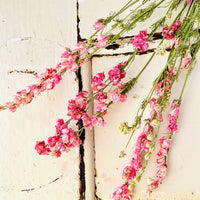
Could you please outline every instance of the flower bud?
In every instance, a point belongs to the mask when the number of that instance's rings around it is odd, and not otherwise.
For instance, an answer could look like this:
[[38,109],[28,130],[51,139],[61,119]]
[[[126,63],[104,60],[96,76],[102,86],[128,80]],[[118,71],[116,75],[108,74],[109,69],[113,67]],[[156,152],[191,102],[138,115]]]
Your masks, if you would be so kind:
[[136,184],[140,181],[141,177],[141,176],[138,176],[134,178],[134,181]]
[[151,155],[151,153],[149,152],[145,155],[144,159],[145,157],[145,160],[149,160]]
[[126,155],[126,153],[124,151],[124,150],[120,152],[119,158],[125,157]]
[[152,146],[152,142],[147,142],[146,145],[146,147],[150,148]]
[[135,184],[130,184],[128,187],[129,190],[134,190],[135,186]]
[[155,147],[156,146],[152,146],[152,148],[151,146],[149,150],[152,154],[153,151],[154,153]]
[[147,135],[147,139],[151,141],[152,141],[154,137],[153,133],[151,133]]
[[145,170],[145,167],[141,167],[139,170],[139,173],[143,174]]

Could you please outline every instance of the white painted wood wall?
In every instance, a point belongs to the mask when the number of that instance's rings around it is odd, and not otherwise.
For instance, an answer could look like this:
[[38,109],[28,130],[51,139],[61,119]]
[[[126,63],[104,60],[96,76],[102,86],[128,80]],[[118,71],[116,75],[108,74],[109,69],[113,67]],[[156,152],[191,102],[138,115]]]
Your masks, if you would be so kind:
[[[57,119],[66,117],[67,101],[73,98],[78,91],[78,84],[74,74],[66,74],[60,84],[52,91],[42,94],[30,104],[14,113],[4,111],[0,113],[0,200],[80,200],[79,163],[79,149],[77,148],[57,159],[52,157],[38,156],[34,149],[35,141],[47,138],[54,133],[54,126]],[[73,48],[77,41],[77,0],[0,0],[0,75],[1,79],[0,90],[0,103],[2,104],[11,99],[16,92],[36,81],[32,73],[24,73],[25,69],[39,73],[44,71],[46,67],[55,66],[64,50],[61,45]],[[127,102],[119,106],[115,104],[109,111],[106,120],[107,125],[104,129],[96,128],[92,131],[86,131],[86,137],[84,145],[85,181],[86,185],[85,200],[92,200],[96,199],[109,200],[112,193],[117,186],[121,184],[121,176],[123,167],[130,161],[132,146],[128,149],[129,155],[122,159],[118,158],[119,153],[126,143],[128,137],[118,133],[117,128],[120,122],[133,120],[137,109],[159,70],[161,64],[165,62],[166,57],[157,56],[130,94]],[[170,153],[169,164],[169,172],[159,191],[153,195],[151,199],[182,200],[200,200],[200,175],[199,170],[200,166],[199,133],[200,128],[199,117],[200,109],[198,105],[200,101],[199,87],[200,81],[200,58],[191,76],[184,95],[179,122],[179,131],[176,136]],[[107,16],[110,10],[117,10],[128,0],[78,0],[78,15],[80,19],[79,25],[81,38],[88,38],[93,31],[92,25],[97,18]],[[110,54],[110,56],[95,57],[82,70],[83,89],[90,89],[90,77],[98,72],[105,71],[119,62],[128,59],[121,53],[130,51],[129,46],[115,51],[104,51],[103,54]],[[152,162],[145,173],[143,178],[137,188],[136,199],[145,199],[143,191],[146,187],[145,179],[154,174]],[[151,54],[137,56],[135,62],[130,70],[130,76],[136,74]],[[141,27],[137,27],[130,35],[138,32]],[[176,94],[179,84],[177,84],[174,89]],[[152,17],[155,18],[159,17],[159,12]],[[150,22],[147,22],[141,26],[148,26]],[[112,53],[118,53],[118,56],[113,56]]]

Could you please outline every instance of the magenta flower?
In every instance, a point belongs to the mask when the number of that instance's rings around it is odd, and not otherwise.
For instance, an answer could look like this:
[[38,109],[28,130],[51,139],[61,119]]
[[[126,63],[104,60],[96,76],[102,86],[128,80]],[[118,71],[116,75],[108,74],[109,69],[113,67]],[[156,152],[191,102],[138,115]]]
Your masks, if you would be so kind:
[[147,37],[146,39],[147,34],[147,30],[143,30],[145,31],[140,31],[138,35],[135,35],[132,42],[134,46],[140,50],[140,52],[146,51],[148,49],[149,45],[147,42]]
[[121,68],[128,62],[123,62],[125,63],[120,63],[108,72],[109,78],[112,83],[113,81],[113,85],[115,86],[119,84],[122,78],[123,79],[125,77],[126,73],[123,69],[122,71]]
[[48,148],[47,147],[47,146],[44,141],[37,141],[36,143],[35,150],[39,153],[37,154],[44,155],[50,155],[48,154],[52,151]]
[[97,91],[105,87],[106,83],[105,85],[105,78],[104,71],[103,73],[99,73],[93,77],[91,86],[93,91]]

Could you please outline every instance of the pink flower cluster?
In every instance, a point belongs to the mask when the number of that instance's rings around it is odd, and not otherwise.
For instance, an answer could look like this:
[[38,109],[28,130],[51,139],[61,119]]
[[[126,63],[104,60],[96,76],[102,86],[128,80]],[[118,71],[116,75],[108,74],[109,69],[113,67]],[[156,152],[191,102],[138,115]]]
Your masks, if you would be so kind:
[[171,132],[172,136],[178,129],[178,127],[176,123],[177,119],[179,115],[179,106],[177,102],[176,102],[172,104],[171,107],[172,111],[171,112],[168,116],[169,124],[167,128],[167,130]]
[[97,44],[95,45],[100,48],[104,48],[106,46],[108,38],[108,36],[104,34],[100,35],[99,35]]
[[135,35],[132,42],[134,46],[140,50],[140,52],[146,51],[148,49],[149,45],[147,42],[147,30],[142,30],[144,31],[140,31],[138,35]]
[[72,117],[75,120],[80,120],[82,116],[86,113],[87,102],[87,98],[88,92],[86,91],[82,91],[80,92],[76,95],[75,99],[69,101],[68,104],[68,115]]
[[[124,85],[125,84],[120,81],[125,77],[125,71],[121,69],[126,63],[125,61],[124,63],[120,63],[108,72],[111,83],[113,83],[113,86],[117,86],[117,88],[109,92],[103,92],[105,85],[106,87],[105,74],[103,73],[99,73],[97,74],[93,77],[91,86],[93,91],[97,94],[95,94],[95,99],[97,100],[96,107],[96,115],[89,116],[86,111],[85,109],[86,107],[87,101],[85,101],[84,106],[84,111],[81,112],[79,118],[81,118],[85,127],[90,128],[91,128],[95,126],[100,127],[104,127],[105,125],[104,117],[107,113],[108,106],[111,101],[114,103],[118,103],[126,101],[127,97],[127,95],[125,94],[121,94],[122,88],[123,90]],[[76,109],[75,109],[70,112],[74,115],[76,115]],[[78,117],[74,117],[73,119],[77,118]]]
[[[173,25],[171,29],[169,30],[169,27],[169,26],[164,27],[161,35],[164,36],[166,35],[166,39],[169,40],[173,39],[175,36],[175,32],[180,28],[181,24],[181,22],[177,20]],[[169,31],[168,33],[168,29]]]
[[84,49],[88,50],[85,43],[83,42],[79,42],[76,46],[74,50],[70,51],[66,51],[62,54],[61,59],[61,63],[57,64],[56,68],[47,68],[45,72],[38,75],[35,77],[38,79],[39,83],[28,86],[28,88],[17,92],[17,95],[15,96],[13,101],[9,102],[6,103],[5,108],[8,108],[10,111],[15,112],[18,108],[27,104],[31,103],[34,97],[38,96],[38,94],[47,90],[52,90],[58,84],[59,84],[62,79],[61,74],[62,76],[62,73],[66,71],[66,70],[71,72],[79,70],[78,69],[78,65],[77,60],[80,59],[79,66],[81,66],[86,62],[88,61],[87,56],[87,54],[81,54],[83,55],[79,58],[77,52],[82,50]]
[[117,190],[113,193],[112,198],[112,200],[131,200],[133,197],[130,190],[129,191],[128,184],[124,184],[122,185],[116,189]]
[[[126,166],[123,171],[122,178],[125,180],[126,184],[137,183],[137,174],[143,166],[142,167],[142,162],[144,159],[147,160],[150,158],[150,154],[154,149],[153,143],[152,141],[155,136],[154,135],[154,130],[156,130],[159,126],[161,121],[163,121],[162,112],[162,107],[160,103],[165,93],[170,93],[171,91],[172,83],[174,79],[174,73],[172,70],[172,68],[168,68],[165,79],[159,82],[156,88],[156,92],[157,98],[152,97],[149,103],[151,109],[150,113],[150,117],[149,121],[145,124],[145,126],[143,130],[140,134],[137,139],[137,143],[136,143],[132,159],[130,165]],[[175,121],[178,114],[176,104],[172,105],[171,119]],[[162,149],[166,149],[169,147],[168,140],[160,140],[162,147]],[[158,176],[159,175],[160,177],[160,174],[164,168],[159,168]],[[120,186],[114,193],[114,194],[118,194],[119,192]],[[155,183],[151,185],[151,191],[153,186],[154,187],[155,187]],[[172,122],[171,120],[170,123]]]
[[93,26],[95,30],[102,30],[104,28],[104,24],[102,23],[100,19],[98,19]]
[[20,90],[22,91],[17,92],[17,94],[12,102],[7,102],[5,106],[5,107],[10,109],[10,111],[14,112],[20,107],[30,103],[33,99],[33,98],[42,92],[43,92],[47,90],[51,90],[60,82],[62,78],[58,69],[47,68],[45,73],[43,73],[39,76],[37,76],[37,77],[40,82],[39,84],[32,85],[28,86],[28,89]]
[[160,145],[160,149],[158,153],[157,152],[158,159],[156,161],[157,165],[156,174],[156,180],[150,179],[149,178],[148,184],[148,188],[146,192],[146,194],[149,198],[149,196],[154,190],[158,188],[161,183],[163,179],[166,175],[167,171],[166,157],[169,149],[171,146],[171,140],[166,138],[164,135],[159,141]]
[[122,70],[124,66],[127,62],[123,62],[125,63],[120,63],[108,72],[109,78],[110,80],[113,84],[115,86],[119,84],[121,80],[122,79],[126,76],[126,72],[123,70]]
[[59,119],[55,127],[56,127],[56,132],[55,136],[49,137],[48,140],[47,145],[44,141],[40,141],[36,142],[35,150],[41,155],[47,155],[51,154],[53,156],[60,157],[62,152],[68,152],[71,148],[79,146],[81,143],[81,141],[79,137],[77,136],[75,131],[70,128],[68,128],[67,123],[65,123],[63,119]]

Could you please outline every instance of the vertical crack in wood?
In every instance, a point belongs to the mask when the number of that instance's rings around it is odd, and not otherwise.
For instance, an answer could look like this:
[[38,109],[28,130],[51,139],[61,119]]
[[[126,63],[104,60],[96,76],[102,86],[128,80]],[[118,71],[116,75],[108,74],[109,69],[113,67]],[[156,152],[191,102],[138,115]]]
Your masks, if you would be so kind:
[[[79,199],[81,200],[85,200],[86,183],[85,176],[85,170],[84,153],[84,144],[85,136],[85,132],[84,129],[80,137],[80,138],[82,142],[79,149],[80,157],[79,172],[80,182],[80,186],[79,190],[80,194]],[[79,5],[78,0],[76,1],[77,15],[77,43],[81,41],[80,30],[79,24],[80,20],[79,15]],[[79,92],[82,91],[83,87],[81,72],[81,68],[80,67],[77,73],[79,88]],[[79,129],[83,127],[83,125],[82,121],[79,121],[78,124]]]

